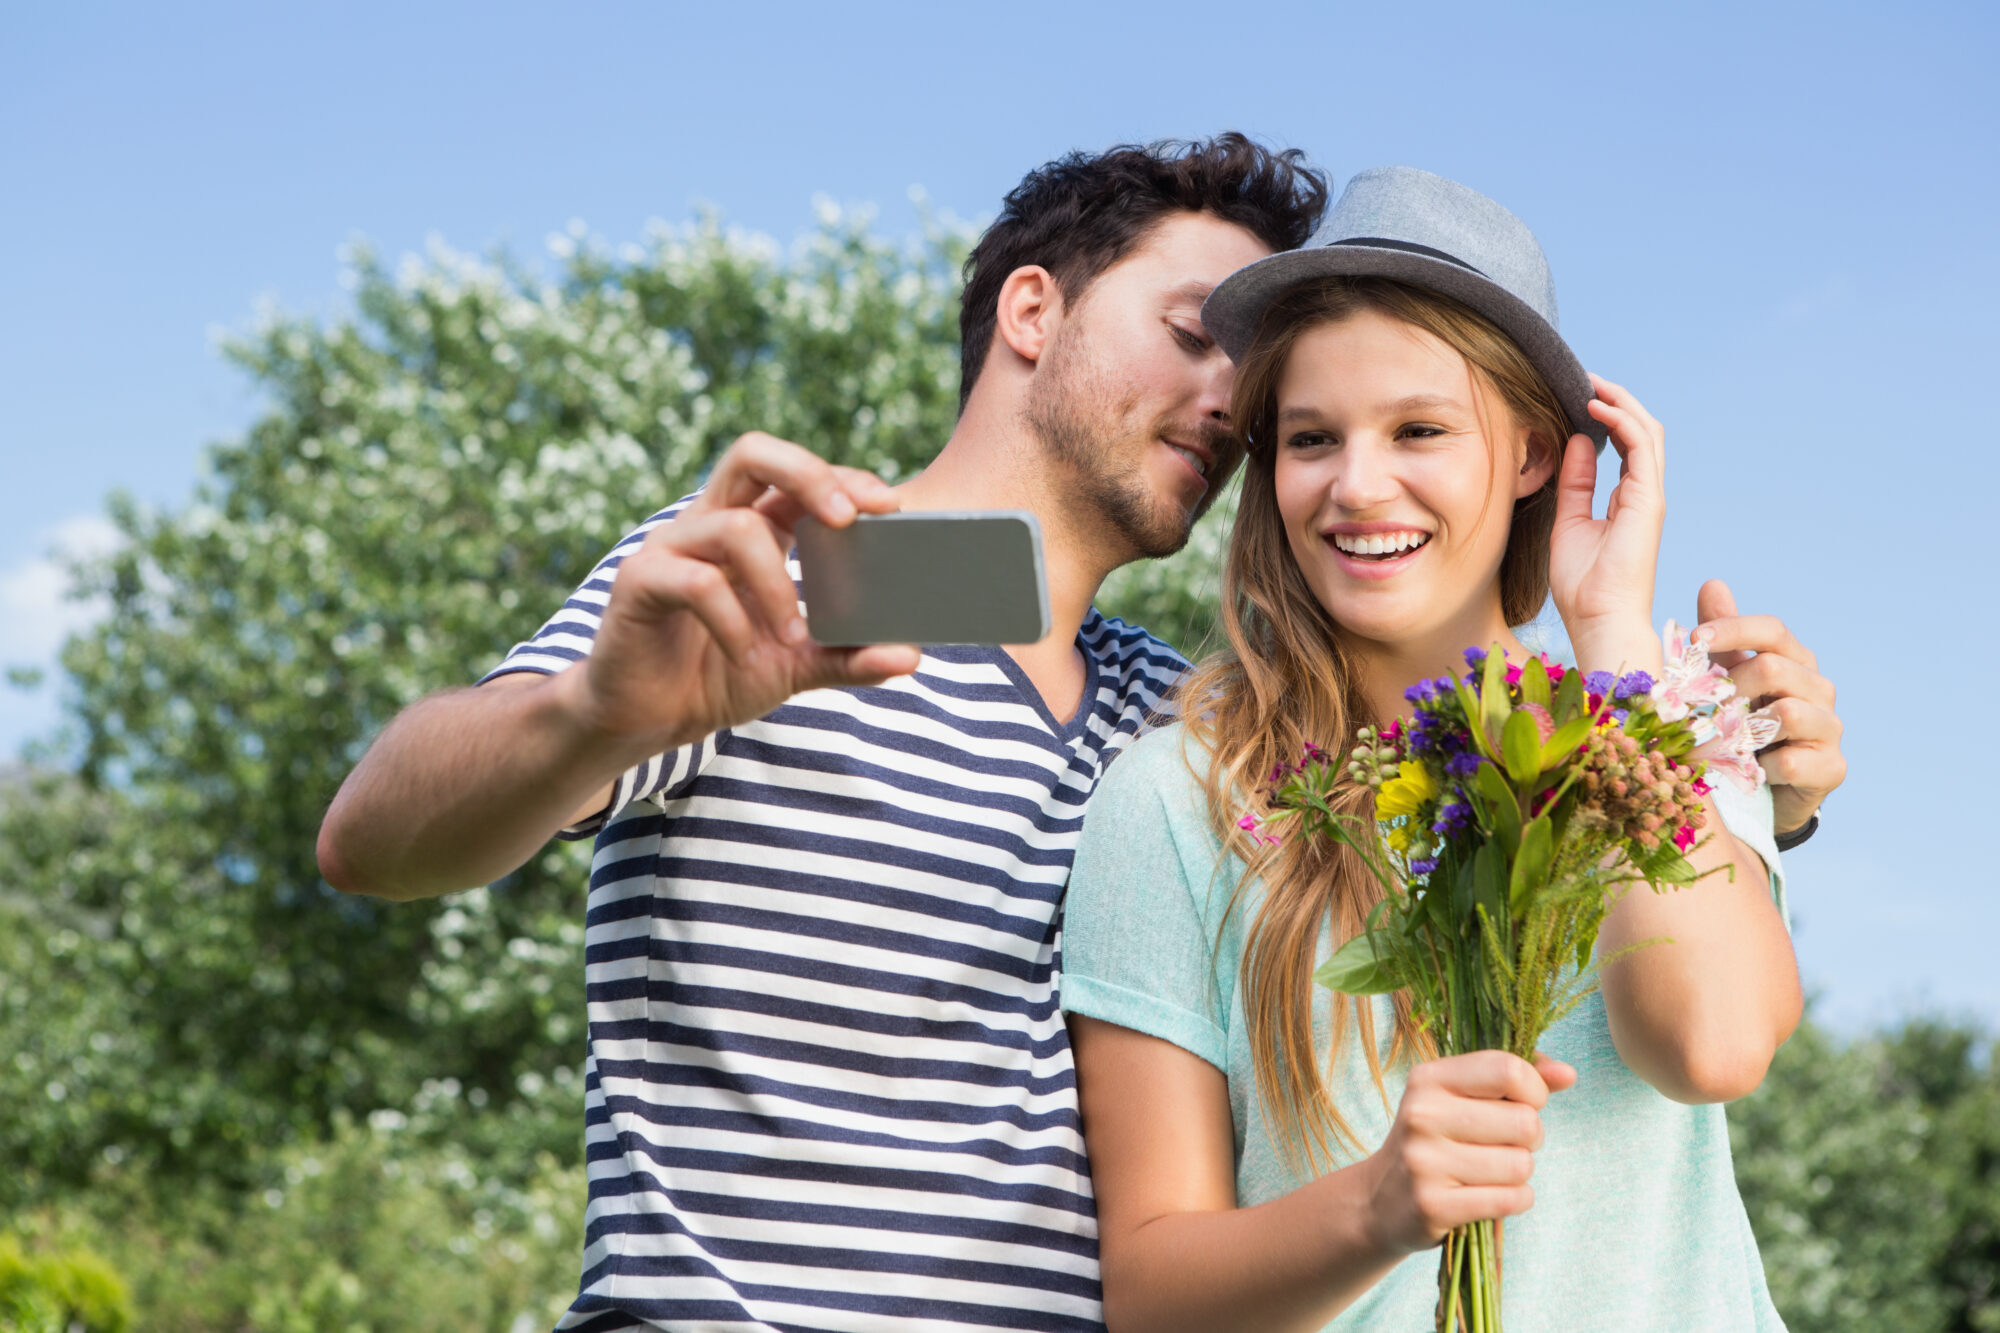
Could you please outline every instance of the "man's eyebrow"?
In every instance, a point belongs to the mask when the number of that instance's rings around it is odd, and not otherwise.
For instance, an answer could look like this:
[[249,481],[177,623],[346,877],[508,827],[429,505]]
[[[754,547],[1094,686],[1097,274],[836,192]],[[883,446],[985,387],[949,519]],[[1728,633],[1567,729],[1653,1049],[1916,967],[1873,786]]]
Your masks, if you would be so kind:
[[1190,303],[1198,306],[1205,301],[1214,289],[1214,284],[1195,278],[1168,290],[1167,296],[1170,303]]

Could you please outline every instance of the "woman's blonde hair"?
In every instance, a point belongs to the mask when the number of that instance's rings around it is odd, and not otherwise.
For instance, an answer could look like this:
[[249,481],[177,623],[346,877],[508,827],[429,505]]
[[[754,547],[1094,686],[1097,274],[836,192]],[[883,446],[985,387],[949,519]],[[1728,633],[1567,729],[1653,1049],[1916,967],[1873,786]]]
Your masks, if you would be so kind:
[[[1352,1015],[1378,1088],[1384,1086],[1371,1006],[1333,996],[1333,1049],[1316,1050],[1312,1027],[1315,955],[1322,928],[1330,921],[1336,942],[1358,934],[1381,891],[1351,850],[1297,837],[1264,847],[1236,824],[1244,811],[1261,813],[1259,789],[1280,763],[1296,763],[1309,743],[1344,752],[1356,726],[1390,720],[1365,717],[1349,652],[1292,556],[1274,491],[1277,391],[1288,359],[1301,334],[1369,310],[1433,335],[1465,357],[1481,395],[1495,395],[1538,444],[1559,454],[1570,431],[1560,402],[1520,349],[1488,320],[1446,297],[1384,279],[1334,277],[1300,285],[1272,303],[1238,369],[1231,417],[1246,446],[1243,488],[1224,573],[1220,619],[1229,646],[1199,663],[1180,691],[1187,732],[1210,754],[1204,784],[1210,815],[1225,845],[1243,857],[1248,868],[1229,906],[1234,914],[1253,879],[1264,885],[1263,899],[1247,929],[1240,979],[1259,1097],[1283,1151],[1316,1172],[1331,1165],[1335,1142],[1361,1147],[1325,1084]],[[1516,502],[1500,573],[1502,609],[1510,626],[1531,621],[1546,600],[1557,470],[1538,491]],[[1389,1059],[1413,1058],[1429,1051],[1404,993],[1395,997],[1396,1029]],[[1364,793],[1346,800],[1348,813],[1369,818],[1372,808]]]

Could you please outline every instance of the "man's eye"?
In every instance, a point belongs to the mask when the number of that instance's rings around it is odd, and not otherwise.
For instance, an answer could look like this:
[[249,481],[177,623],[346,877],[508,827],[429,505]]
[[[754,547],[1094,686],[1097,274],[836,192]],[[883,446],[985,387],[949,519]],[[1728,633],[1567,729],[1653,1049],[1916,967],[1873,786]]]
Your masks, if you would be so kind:
[[1190,351],[1205,352],[1208,347],[1208,340],[1203,336],[1171,322],[1168,326],[1177,340]]

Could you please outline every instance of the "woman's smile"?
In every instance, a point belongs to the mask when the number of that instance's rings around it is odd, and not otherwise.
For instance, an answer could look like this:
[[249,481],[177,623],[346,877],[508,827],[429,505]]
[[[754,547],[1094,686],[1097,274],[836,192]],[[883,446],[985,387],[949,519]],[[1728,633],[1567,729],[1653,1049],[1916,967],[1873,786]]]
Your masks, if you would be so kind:
[[1405,524],[1376,522],[1372,523],[1338,523],[1325,529],[1323,535],[1339,566],[1351,577],[1362,579],[1389,579],[1413,566],[1430,545],[1432,532]]

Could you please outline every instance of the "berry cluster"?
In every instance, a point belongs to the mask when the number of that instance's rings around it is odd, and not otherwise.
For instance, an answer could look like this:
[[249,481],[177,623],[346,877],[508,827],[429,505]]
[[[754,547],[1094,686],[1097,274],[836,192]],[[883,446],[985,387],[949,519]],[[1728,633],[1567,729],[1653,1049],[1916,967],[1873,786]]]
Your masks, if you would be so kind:
[[1606,728],[1593,732],[1584,745],[1585,764],[1578,783],[1585,799],[1581,807],[1647,850],[1660,846],[1663,829],[1682,852],[1691,847],[1707,816],[1702,799],[1708,789],[1692,768],[1644,746],[1635,737],[1619,730]]

